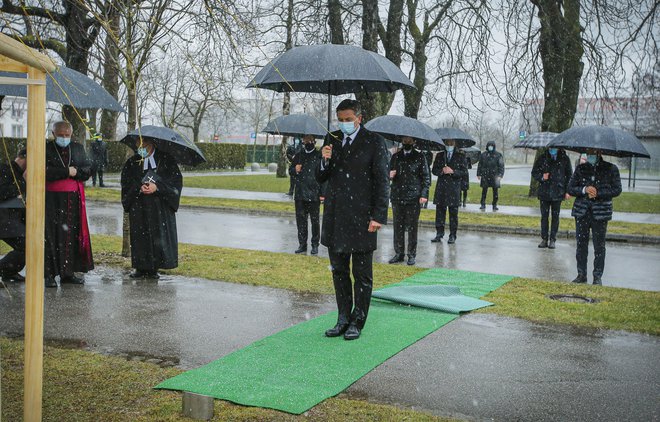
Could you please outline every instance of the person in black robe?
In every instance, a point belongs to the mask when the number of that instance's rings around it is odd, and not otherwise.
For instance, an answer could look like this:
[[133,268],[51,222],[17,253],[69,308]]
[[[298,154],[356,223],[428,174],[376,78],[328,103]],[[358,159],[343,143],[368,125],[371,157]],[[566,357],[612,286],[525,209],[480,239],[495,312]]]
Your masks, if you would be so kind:
[[24,175],[26,168],[26,149],[21,149],[14,160],[8,164],[0,164],[0,238],[12,248],[0,261],[0,275],[3,282],[21,282],[26,280],[18,273],[25,267],[25,209],[24,205],[25,191],[25,182]]
[[137,153],[126,161],[121,172],[122,204],[125,212],[129,214],[131,255],[132,267],[136,270],[129,276],[133,278],[158,278],[158,269],[170,269],[178,267],[178,244],[175,212],[178,210],[182,185],[182,176],[177,164],[172,156],[157,149],[152,142],[144,139],[137,149]]
[[91,245],[87,221],[84,188],[84,182],[91,177],[91,164],[82,144],[71,142],[72,127],[70,123],[60,120],[53,125],[53,133],[55,140],[46,144],[46,171],[45,242],[46,246],[45,257],[45,287],[58,287],[54,277],[60,276],[60,283],[84,284],[84,279],[75,276],[75,272],[87,272],[94,268]]

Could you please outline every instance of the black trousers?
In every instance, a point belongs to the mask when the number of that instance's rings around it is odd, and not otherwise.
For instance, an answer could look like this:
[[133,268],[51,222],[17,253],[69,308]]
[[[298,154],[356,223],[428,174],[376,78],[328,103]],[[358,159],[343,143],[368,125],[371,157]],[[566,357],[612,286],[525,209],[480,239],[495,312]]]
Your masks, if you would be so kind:
[[445,231],[445,224],[447,209],[449,210],[449,218],[450,236],[455,238],[457,234],[458,222],[458,206],[454,207],[448,207],[440,204],[436,204],[436,212],[435,223],[437,234],[444,237]]
[[306,246],[308,237],[308,217],[311,222],[311,230],[312,234],[311,239],[311,246],[318,246],[320,238],[320,219],[319,215],[320,207],[320,201],[295,201],[296,222],[297,226],[299,246]]
[[467,200],[468,193],[468,189],[464,189],[463,191],[462,189],[462,200],[463,204],[465,204]]
[[12,251],[8,252],[0,261],[0,276],[11,276],[21,271],[25,266],[25,237],[14,237],[12,238],[3,238],[2,240],[12,248]]
[[[492,187],[493,193],[493,198],[492,205],[496,207],[498,200],[498,192],[499,188],[495,187]],[[486,198],[488,190],[488,187],[482,187],[481,204],[484,207],[486,203]]]
[[593,277],[602,277],[604,269],[606,251],[605,242],[608,220],[594,220],[590,212],[585,217],[576,217],[576,238],[577,246],[576,250],[577,270],[579,275],[586,276],[587,270],[588,248],[590,233],[593,237],[594,255],[594,262]]
[[93,184],[95,187],[97,180],[97,174],[98,176],[99,185],[103,185],[103,177],[104,169],[101,167],[92,167],[92,178]]
[[[543,240],[556,240],[556,234],[558,230],[560,218],[559,218],[561,206],[561,200],[557,201],[548,201],[540,200],[541,222],[541,235]],[[551,212],[551,223],[549,223],[550,210]],[[550,224],[550,230],[548,229]]]
[[[329,249],[329,254],[338,309],[338,324],[352,323],[361,329],[365,326],[370,303],[373,281],[372,263],[373,251],[357,253],[338,253]],[[350,269],[351,259],[354,284],[351,282]]]
[[416,253],[418,234],[418,223],[420,212],[420,205],[418,202],[410,204],[392,203],[393,214],[394,246],[395,253],[402,256],[405,252],[405,233],[408,232],[408,257],[415,257]]

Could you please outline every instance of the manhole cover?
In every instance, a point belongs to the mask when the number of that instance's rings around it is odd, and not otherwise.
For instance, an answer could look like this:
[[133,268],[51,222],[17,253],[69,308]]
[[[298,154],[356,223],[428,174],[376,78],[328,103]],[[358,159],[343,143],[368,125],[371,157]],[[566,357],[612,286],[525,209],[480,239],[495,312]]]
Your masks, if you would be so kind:
[[566,294],[556,294],[552,295],[547,296],[552,300],[555,300],[563,302],[574,303],[596,303],[597,301],[596,299],[578,295]]

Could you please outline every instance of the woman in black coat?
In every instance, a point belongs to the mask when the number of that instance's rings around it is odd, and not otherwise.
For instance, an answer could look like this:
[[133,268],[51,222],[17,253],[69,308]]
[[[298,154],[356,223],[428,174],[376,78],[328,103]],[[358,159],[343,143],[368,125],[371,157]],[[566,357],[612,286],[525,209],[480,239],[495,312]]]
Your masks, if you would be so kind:
[[[541,234],[542,240],[538,247],[543,248],[555,249],[556,235],[558,230],[560,209],[562,200],[570,198],[567,192],[568,188],[568,184],[572,174],[572,167],[569,158],[563,149],[553,148],[549,148],[546,152],[539,157],[535,162],[532,171],[532,177],[539,182],[539,186],[537,196],[540,201],[541,221]],[[549,231],[549,218],[550,210],[552,210],[551,226]]]

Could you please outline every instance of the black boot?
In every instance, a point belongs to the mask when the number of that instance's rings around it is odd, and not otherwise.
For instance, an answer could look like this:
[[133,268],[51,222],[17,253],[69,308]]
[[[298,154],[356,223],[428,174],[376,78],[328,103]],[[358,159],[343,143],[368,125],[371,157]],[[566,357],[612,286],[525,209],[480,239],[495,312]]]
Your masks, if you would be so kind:
[[437,233],[436,237],[431,240],[432,243],[440,243],[443,238],[444,234],[438,233]]
[[392,264],[405,261],[404,260],[404,255],[402,254],[396,254],[395,256],[391,258],[388,262],[390,264]]
[[538,244],[538,248],[547,248],[548,246],[548,241],[545,239],[544,239]]
[[587,282],[587,277],[584,275],[580,275],[580,274],[573,280],[571,281],[574,283],[578,283],[582,284]]
[[295,249],[295,254],[301,254],[306,252],[307,250],[306,245],[300,245],[298,249],[296,251]]

